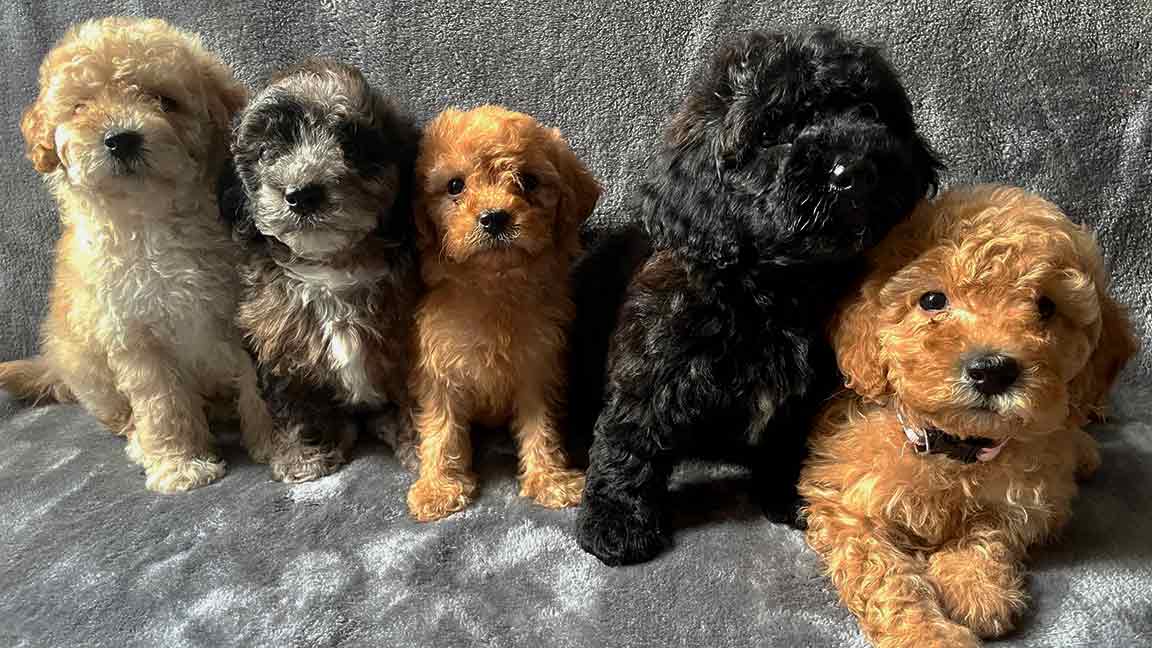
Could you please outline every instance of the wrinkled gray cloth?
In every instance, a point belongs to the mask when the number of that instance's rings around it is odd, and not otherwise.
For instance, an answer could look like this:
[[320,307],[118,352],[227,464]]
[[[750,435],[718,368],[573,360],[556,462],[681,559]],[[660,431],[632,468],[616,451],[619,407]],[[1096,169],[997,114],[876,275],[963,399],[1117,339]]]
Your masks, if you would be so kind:
[[[742,28],[836,24],[855,36],[882,43],[905,80],[924,131],[948,162],[947,182],[995,181],[1016,183],[1050,196],[1076,218],[1094,225],[1109,256],[1118,298],[1129,306],[1147,347],[1126,375],[1116,424],[1099,428],[1105,467],[1083,490],[1064,540],[1036,552],[1030,579],[1032,610],[1005,646],[1137,646],[1152,641],[1152,403],[1148,395],[1152,350],[1146,326],[1152,307],[1152,172],[1152,12],[1146,2],[902,2],[645,2],[430,2],[248,2],[8,0],[0,10],[4,69],[0,114],[0,360],[32,354],[45,305],[56,227],[55,209],[23,155],[17,121],[34,96],[36,64],[72,21],[111,12],[160,16],[197,31],[251,84],[277,67],[317,53],[348,60],[426,119],[448,104],[503,103],[561,128],[606,187],[598,218],[613,219],[696,64],[723,35]],[[514,457],[506,442],[482,443],[483,494],[476,506],[439,524],[417,525],[405,517],[404,495],[410,479],[384,449],[367,444],[345,470],[315,483],[286,487],[233,450],[228,477],[215,485],[179,496],[145,492],[141,472],[124,457],[122,443],[72,405],[22,410],[0,398],[0,646],[226,645],[566,646],[864,646],[865,642],[797,532],[767,524],[744,494],[745,476],[731,468],[693,465],[680,472],[677,547],[651,564],[610,570],[576,548],[571,533],[575,512],[544,510],[516,496]]]

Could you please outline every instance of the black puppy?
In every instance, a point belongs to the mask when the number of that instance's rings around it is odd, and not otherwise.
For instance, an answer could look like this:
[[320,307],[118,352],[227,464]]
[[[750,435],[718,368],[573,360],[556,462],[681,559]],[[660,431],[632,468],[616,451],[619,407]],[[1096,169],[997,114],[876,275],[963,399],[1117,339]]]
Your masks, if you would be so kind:
[[[876,49],[823,29],[797,35],[748,32],[726,42],[698,75],[666,132],[665,141],[632,205],[647,243],[608,244],[634,250],[652,246],[628,285],[609,353],[603,408],[596,422],[578,538],[581,546],[610,566],[640,562],[657,555],[665,541],[661,511],[673,463],[687,454],[734,458],[750,463],[766,513],[778,520],[790,519],[796,508],[795,486],[810,417],[840,382],[824,330],[832,309],[863,273],[863,255],[936,186],[939,162],[917,132],[908,98],[896,75]],[[603,313],[602,303],[587,306]]]

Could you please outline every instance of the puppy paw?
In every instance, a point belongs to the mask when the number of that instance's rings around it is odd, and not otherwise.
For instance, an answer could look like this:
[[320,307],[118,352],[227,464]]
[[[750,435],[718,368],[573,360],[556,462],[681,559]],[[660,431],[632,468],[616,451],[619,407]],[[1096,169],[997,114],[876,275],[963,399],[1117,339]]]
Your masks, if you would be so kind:
[[408,493],[408,504],[410,515],[418,521],[427,522],[442,519],[467,507],[472,501],[475,489],[475,479],[471,478],[439,477],[441,478],[420,478],[413,484]]
[[419,440],[412,425],[411,416],[406,412],[393,411],[377,417],[374,424],[377,433],[392,449],[395,457],[404,468],[411,473],[418,474],[420,465]]
[[396,458],[402,467],[410,473],[415,474],[419,474],[420,463],[419,448],[417,443],[410,443],[396,447],[394,453]]
[[982,638],[993,638],[1001,636],[1013,629],[1015,620],[1026,607],[1027,599],[1021,588],[1023,584],[1015,564],[990,559],[974,548],[943,550],[931,556],[929,562],[929,575],[936,586],[942,608],[950,618],[966,626]]
[[131,461],[142,467],[147,468],[153,462],[147,457],[140,446],[135,434],[133,430],[133,433],[127,435],[127,443],[125,447],[125,453]]
[[541,505],[550,508],[564,508],[578,505],[581,500],[585,484],[585,477],[581,472],[572,470],[556,470],[552,471],[533,473],[522,477],[520,495],[531,498]]
[[608,566],[617,566],[641,563],[652,559],[664,549],[667,543],[657,515],[643,505],[630,505],[626,503],[604,503],[590,504],[586,502],[578,521],[577,539],[580,546]]
[[132,420],[130,412],[120,412],[111,415],[97,416],[97,419],[114,434],[131,439],[134,432],[134,421]]
[[983,642],[968,628],[962,625],[945,621],[912,628],[903,628],[899,631],[872,638],[872,643],[878,648],[980,648]]
[[1101,459],[1098,448],[1093,440],[1085,444],[1081,449],[1075,475],[1078,480],[1086,480],[1096,473],[1101,464]]
[[249,457],[254,463],[265,464],[269,464],[273,462],[275,457],[275,453],[270,444],[254,444],[247,447]]
[[159,493],[173,493],[186,491],[201,487],[220,479],[226,472],[225,463],[219,460],[202,458],[193,458],[189,459],[175,459],[155,462],[146,469],[146,488]]
[[288,483],[298,483],[314,480],[336,472],[345,462],[344,454],[337,448],[318,446],[304,446],[288,452],[281,453],[271,459],[270,466],[274,479]]

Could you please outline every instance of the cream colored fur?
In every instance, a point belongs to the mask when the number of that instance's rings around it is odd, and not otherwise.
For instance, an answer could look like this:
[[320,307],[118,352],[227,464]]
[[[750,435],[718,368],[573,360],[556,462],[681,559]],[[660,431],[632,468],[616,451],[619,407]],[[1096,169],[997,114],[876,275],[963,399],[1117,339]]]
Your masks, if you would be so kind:
[[[111,18],[90,22],[70,31],[47,57],[41,69],[41,93],[22,123],[33,161],[59,204],[62,228],[49,314],[42,331],[45,375],[64,386],[102,422],[128,438],[127,455],[145,468],[147,488],[162,492],[181,491],[211,483],[226,471],[215,453],[205,411],[207,401],[222,397],[236,400],[245,440],[255,459],[268,459],[271,422],[257,389],[255,372],[233,323],[237,297],[237,251],[218,215],[214,181],[227,150],[228,121],[246,95],[225,66],[202,49],[197,38],[157,20]],[[145,150],[142,164],[127,170],[110,156],[103,143],[107,132],[125,128],[142,134]],[[0,366],[0,384],[22,390]]]

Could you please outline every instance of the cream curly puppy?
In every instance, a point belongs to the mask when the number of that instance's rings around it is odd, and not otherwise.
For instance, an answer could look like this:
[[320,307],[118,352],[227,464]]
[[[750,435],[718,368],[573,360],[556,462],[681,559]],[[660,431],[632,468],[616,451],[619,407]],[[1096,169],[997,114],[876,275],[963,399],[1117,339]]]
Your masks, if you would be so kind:
[[39,99],[26,111],[21,125],[29,157],[59,203],[62,228],[49,314],[42,328],[42,356],[0,365],[0,385],[29,400],[77,400],[109,428],[128,437],[127,454],[146,469],[148,489],[163,492],[183,491],[210,483],[224,474],[225,466],[216,456],[204,409],[209,400],[224,396],[237,399],[245,442],[256,459],[267,459],[271,422],[258,392],[255,372],[232,322],[236,309],[238,252],[218,214],[214,183],[226,158],[230,118],[245,102],[246,92],[223,63],[202,48],[199,38],[159,20],[114,17],[85,23],[71,29],[41,63]]

